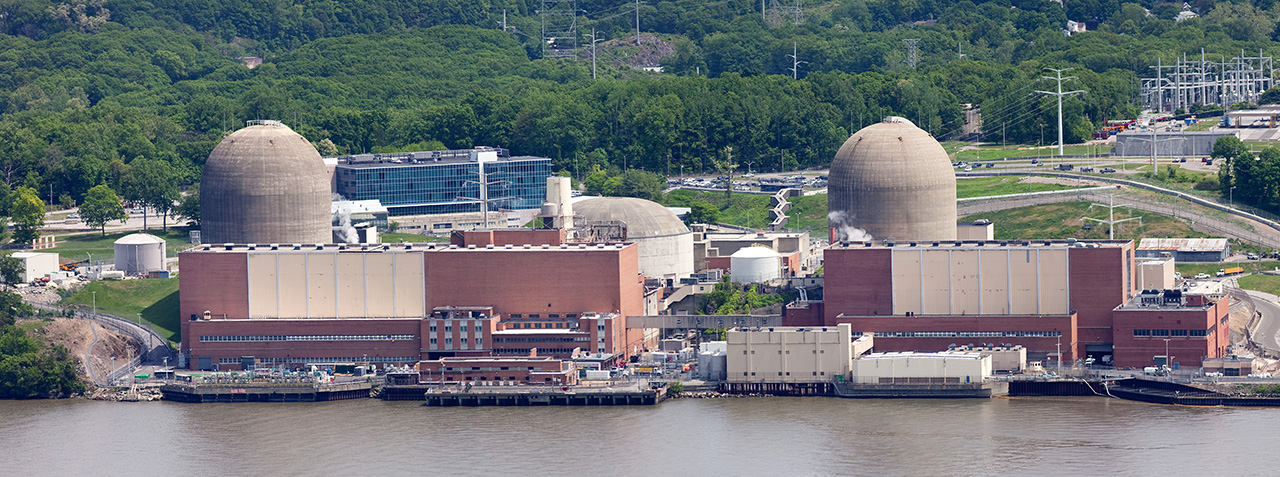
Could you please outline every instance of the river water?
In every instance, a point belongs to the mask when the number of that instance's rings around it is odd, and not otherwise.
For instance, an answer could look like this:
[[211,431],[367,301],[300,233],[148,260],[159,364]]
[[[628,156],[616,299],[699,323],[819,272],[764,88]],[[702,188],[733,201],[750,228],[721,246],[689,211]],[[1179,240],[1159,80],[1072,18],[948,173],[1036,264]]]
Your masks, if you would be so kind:
[[245,475],[807,475],[990,475],[1000,473],[1023,475],[1273,475],[1280,410],[1159,406],[1102,398],[1038,398],[951,400],[851,400],[832,398],[675,399],[653,407],[426,408],[419,403],[370,400],[290,404],[255,403],[239,404],[121,403],[78,400],[44,401],[0,401],[0,467],[3,475]]

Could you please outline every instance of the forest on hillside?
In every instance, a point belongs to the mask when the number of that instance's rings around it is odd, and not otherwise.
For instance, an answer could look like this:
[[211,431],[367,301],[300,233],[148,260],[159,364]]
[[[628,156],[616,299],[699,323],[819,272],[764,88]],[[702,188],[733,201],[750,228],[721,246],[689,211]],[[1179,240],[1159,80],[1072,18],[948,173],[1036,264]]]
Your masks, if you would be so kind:
[[[710,172],[725,155],[758,171],[823,166],[851,133],[888,115],[904,116],[943,140],[960,135],[964,103],[982,107],[988,139],[1034,144],[1054,135],[1056,102],[1033,91],[1053,88],[1043,68],[1073,68],[1065,88],[1087,90],[1064,101],[1066,142],[1080,142],[1107,119],[1130,118],[1138,113],[1138,85],[1156,63],[1203,51],[1214,57],[1275,52],[1280,5],[1271,0],[1193,2],[1198,17],[1176,23],[1182,3],[1021,0],[939,2],[935,0],[819,0],[802,2],[803,17],[779,15],[750,0],[633,2],[618,0],[581,0],[576,3],[577,58],[544,58],[539,2],[430,0],[0,0],[0,187],[31,191],[48,204],[81,204],[92,187],[103,184],[124,196],[152,170],[179,186],[195,185],[207,153],[221,138],[250,119],[280,119],[312,141],[326,154],[500,145],[516,153],[554,158],[557,169],[582,178],[597,170],[641,169],[655,173]],[[640,32],[664,46],[659,73],[634,68],[637,5]],[[591,31],[602,41],[595,80],[589,48]],[[1092,31],[1063,35],[1067,19],[1091,24]],[[906,39],[918,39],[918,65],[907,65]],[[264,64],[249,70],[239,57],[263,56]]]

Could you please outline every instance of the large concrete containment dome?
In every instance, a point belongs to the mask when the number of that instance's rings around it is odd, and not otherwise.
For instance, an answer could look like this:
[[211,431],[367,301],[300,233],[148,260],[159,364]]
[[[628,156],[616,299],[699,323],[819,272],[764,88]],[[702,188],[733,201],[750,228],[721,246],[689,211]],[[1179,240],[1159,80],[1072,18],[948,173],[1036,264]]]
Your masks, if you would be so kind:
[[212,151],[204,168],[201,183],[201,239],[205,243],[331,243],[330,186],[326,166],[316,149],[303,137],[277,121],[250,121],[248,126],[229,135]]
[[638,198],[616,197],[601,197],[583,200],[572,205],[576,218],[574,224],[581,229],[616,222],[625,226],[625,241],[638,243],[639,271],[651,277],[676,279],[686,277],[694,273],[693,234],[675,214],[658,203]]
[[766,247],[759,246],[742,247],[730,256],[730,274],[733,281],[741,283],[763,283],[780,277],[781,263],[780,254]]
[[153,235],[142,233],[134,233],[118,239],[114,244],[115,253],[114,258],[115,269],[124,272],[128,275],[136,275],[145,274],[154,270],[161,270],[165,269],[166,251],[165,240]]
[[864,128],[851,136],[838,151],[830,167],[828,198],[830,226],[836,240],[868,241],[873,240],[956,240],[956,179],[948,156],[941,145],[928,133],[903,118],[889,117],[884,121]]

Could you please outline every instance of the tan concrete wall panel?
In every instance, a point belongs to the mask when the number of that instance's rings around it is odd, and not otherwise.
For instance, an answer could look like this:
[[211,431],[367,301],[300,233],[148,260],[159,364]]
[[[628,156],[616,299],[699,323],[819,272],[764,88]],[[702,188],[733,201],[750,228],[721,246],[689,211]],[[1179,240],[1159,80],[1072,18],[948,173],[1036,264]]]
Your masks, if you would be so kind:
[[364,279],[365,261],[368,254],[340,254],[336,256],[337,263],[336,272],[336,297],[337,315],[344,318],[355,317],[367,317],[367,296],[365,288],[366,284]]
[[921,258],[923,265],[923,309],[918,313],[927,314],[949,314],[951,307],[951,290],[952,286],[951,267],[951,251],[925,251]]
[[424,258],[422,253],[418,252],[394,253],[394,271],[395,275],[394,294],[395,307],[393,311],[396,317],[418,317],[425,316],[426,310],[424,267]]
[[367,271],[365,278],[366,288],[366,305],[370,317],[388,317],[395,316],[394,308],[393,265],[394,255],[385,253],[361,253],[365,260],[364,265]]
[[1040,314],[1065,314],[1069,312],[1069,286],[1067,249],[1046,249],[1040,251],[1040,275],[1041,279],[1040,288]]
[[964,250],[951,252],[952,263],[951,302],[951,314],[978,314],[981,306],[980,272],[979,263],[981,250]]
[[336,253],[314,253],[307,256],[307,268],[309,275],[306,288],[309,295],[309,316],[317,318],[328,318],[337,316],[336,297]]
[[279,267],[278,278],[280,283],[279,292],[279,318],[304,318],[308,317],[307,289],[305,285],[308,279],[306,254],[290,253],[278,254]]
[[275,254],[257,254],[251,253],[247,255],[248,267],[249,318],[276,318],[278,311],[278,289],[277,260]]
[[1011,313],[1016,314],[1038,314],[1037,307],[1039,280],[1037,275],[1038,255],[1038,250],[1022,249],[1024,250],[1011,250],[1009,264]]
[[981,280],[982,295],[981,300],[982,312],[986,314],[1008,314],[1010,306],[1009,301],[1009,263],[1011,250],[982,250],[980,256],[982,273]]
[[[903,314],[907,312],[921,313],[921,251],[895,250],[892,253],[893,314]],[[875,277],[858,277],[864,280],[871,280]]]

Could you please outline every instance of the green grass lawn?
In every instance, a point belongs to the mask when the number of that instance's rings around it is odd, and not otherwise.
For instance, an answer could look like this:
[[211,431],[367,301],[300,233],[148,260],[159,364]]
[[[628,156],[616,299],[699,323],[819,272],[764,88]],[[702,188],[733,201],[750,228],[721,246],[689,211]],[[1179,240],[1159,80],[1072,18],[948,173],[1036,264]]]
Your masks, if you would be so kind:
[[[997,144],[995,148],[980,148],[976,150],[959,151],[955,156],[955,160],[971,161],[986,161],[1004,158],[1016,158],[1040,156],[1052,156],[1057,154],[1057,147],[1049,147],[1025,149],[1026,146],[1011,146],[1007,149],[1001,149]],[[1109,152],[1110,148],[1105,146],[1069,145],[1064,148],[1064,154],[1071,155],[1103,154]],[[1024,149],[1017,149],[1017,147],[1024,147]]]
[[[1025,239],[1108,239],[1106,226],[1094,223],[1090,229],[1085,230],[1081,217],[1106,218],[1108,213],[1107,208],[1097,207],[1089,209],[1090,202],[1065,202],[975,214],[963,217],[961,222],[968,222],[979,219],[990,219],[995,225],[995,238],[1002,240]],[[1208,237],[1194,230],[1182,220],[1145,211],[1116,208],[1115,219],[1142,217],[1141,226],[1135,221],[1117,224],[1115,239],[1137,239],[1143,237]]]
[[957,198],[983,197],[1018,193],[1073,189],[1077,187],[1067,185],[1032,182],[1019,184],[1021,177],[1009,176],[992,177],[957,178]]
[[95,301],[95,291],[97,309],[101,312],[122,318],[137,321],[139,312],[143,321],[153,324],[161,336],[166,336],[172,343],[180,340],[178,278],[169,279],[137,279],[114,281],[98,281],[90,283],[80,290],[63,300],[62,304],[79,304],[89,308]]
[[[62,236],[57,237],[57,246],[46,251],[59,253],[61,257],[71,261],[86,260],[91,253],[94,261],[111,261],[114,257],[114,242],[120,238],[139,231],[110,233],[104,236],[96,233]],[[191,246],[187,232],[182,229],[171,229],[167,232],[157,229],[148,230],[147,233],[158,236],[166,241],[167,256],[173,257],[180,251]]]
[[1256,274],[1242,277],[1238,281],[1241,288],[1265,292],[1275,295],[1280,295],[1280,276]]

